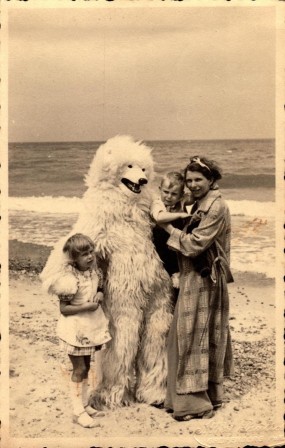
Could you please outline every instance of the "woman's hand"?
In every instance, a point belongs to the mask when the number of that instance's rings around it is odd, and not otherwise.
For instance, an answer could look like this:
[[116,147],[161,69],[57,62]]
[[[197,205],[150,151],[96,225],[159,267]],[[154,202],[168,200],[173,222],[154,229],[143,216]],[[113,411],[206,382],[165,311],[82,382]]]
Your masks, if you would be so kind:
[[167,233],[171,234],[172,230],[174,229],[173,225],[172,225],[168,223],[160,223],[159,226],[160,227],[164,229]]

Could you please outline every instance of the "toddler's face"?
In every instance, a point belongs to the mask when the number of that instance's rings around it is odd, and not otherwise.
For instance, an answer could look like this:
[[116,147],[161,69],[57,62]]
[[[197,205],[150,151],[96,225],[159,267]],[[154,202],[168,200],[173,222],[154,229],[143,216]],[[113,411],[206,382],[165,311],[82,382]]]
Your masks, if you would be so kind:
[[166,181],[164,181],[160,187],[161,197],[162,202],[167,206],[172,206],[176,204],[181,198],[183,195],[183,187],[182,189],[180,185],[174,185],[170,188],[170,182]]
[[81,253],[77,258],[76,261],[76,265],[77,269],[81,271],[85,271],[89,269],[94,261],[95,256],[93,247],[91,248],[86,251]]

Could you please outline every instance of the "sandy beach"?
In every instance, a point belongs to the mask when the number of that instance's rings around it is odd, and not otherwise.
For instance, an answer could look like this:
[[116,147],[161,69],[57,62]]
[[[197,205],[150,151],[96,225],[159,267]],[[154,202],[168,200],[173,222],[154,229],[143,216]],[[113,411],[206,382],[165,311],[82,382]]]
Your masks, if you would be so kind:
[[[24,446],[24,441],[30,440],[27,446],[43,446],[39,441],[43,439],[52,441],[45,446],[70,446],[72,440],[76,447],[92,443],[102,447],[109,446],[219,446],[236,447],[250,444],[256,446],[276,446],[282,435],[282,415],[276,414],[275,329],[275,292],[274,281],[263,276],[244,273],[235,273],[235,282],[229,286],[231,301],[231,325],[235,362],[235,376],[225,382],[225,403],[211,420],[193,420],[189,422],[176,422],[167,412],[142,404],[135,404],[129,407],[106,412],[106,417],[97,418],[98,426],[89,430],[72,423],[71,408],[68,391],[69,367],[59,349],[55,331],[57,319],[59,314],[57,298],[49,296],[42,291],[38,274],[50,249],[41,246],[20,244],[14,241],[10,245],[10,413],[10,430],[11,446]],[[91,388],[96,383],[93,364],[90,379]]]

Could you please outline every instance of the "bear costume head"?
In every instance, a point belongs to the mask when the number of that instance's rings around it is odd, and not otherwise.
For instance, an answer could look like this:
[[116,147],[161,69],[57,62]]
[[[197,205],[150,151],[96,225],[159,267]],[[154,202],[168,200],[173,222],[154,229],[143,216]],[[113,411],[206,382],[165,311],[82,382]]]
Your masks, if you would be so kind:
[[118,187],[126,194],[130,196],[135,195],[140,195],[144,186],[153,180],[154,172],[153,161],[151,153],[151,149],[140,141],[136,142],[131,136],[115,136],[99,147],[90,166],[89,171],[85,179],[86,184],[90,189],[95,188],[100,184],[100,189],[108,188],[112,185],[116,188]]

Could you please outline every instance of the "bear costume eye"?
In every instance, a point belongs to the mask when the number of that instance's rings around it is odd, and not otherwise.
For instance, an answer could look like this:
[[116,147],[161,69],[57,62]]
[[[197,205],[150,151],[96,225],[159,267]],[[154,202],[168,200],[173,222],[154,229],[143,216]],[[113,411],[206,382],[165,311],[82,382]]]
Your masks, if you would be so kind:
[[132,168],[133,166],[132,165],[128,165],[128,168]]

